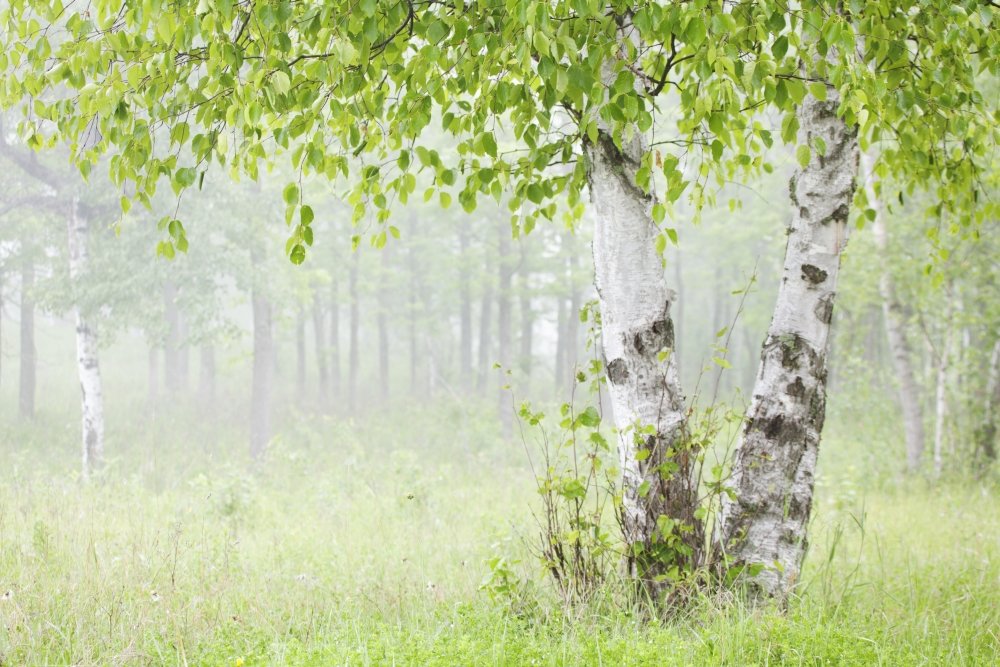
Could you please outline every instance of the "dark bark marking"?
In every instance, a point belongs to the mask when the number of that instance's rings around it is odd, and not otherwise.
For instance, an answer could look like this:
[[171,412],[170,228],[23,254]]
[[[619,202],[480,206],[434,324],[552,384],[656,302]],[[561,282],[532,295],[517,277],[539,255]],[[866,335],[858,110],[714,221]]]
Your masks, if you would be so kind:
[[832,320],[835,294],[831,292],[818,299],[819,300],[815,307],[814,312],[818,320],[825,324],[830,324]]
[[810,264],[804,264],[801,266],[802,278],[815,285],[823,282],[828,278],[828,273],[824,270]]
[[786,386],[786,394],[792,397],[801,399],[805,394],[805,386],[802,380],[801,376],[796,376],[795,380]]
[[608,379],[613,383],[611,384],[620,385],[627,381],[629,377],[629,372],[627,368],[626,363],[623,358],[617,358],[608,363],[607,368]]

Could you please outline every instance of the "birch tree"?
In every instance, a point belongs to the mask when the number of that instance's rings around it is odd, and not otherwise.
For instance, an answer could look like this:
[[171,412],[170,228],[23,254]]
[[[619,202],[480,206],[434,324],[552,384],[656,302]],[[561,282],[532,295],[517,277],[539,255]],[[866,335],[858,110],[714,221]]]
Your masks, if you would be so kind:
[[[394,233],[389,210],[395,200],[405,205],[420,185],[426,199],[472,211],[481,197],[508,203],[516,229],[526,232],[563,209],[578,217],[586,191],[596,211],[593,252],[607,366],[624,476],[624,525],[632,574],[658,589],[675,569],[699,563],[705,544],[692,472],[699,455],[686,439],[684,403],[676,372],[671,293],[664,282],[661,253],[677,233],[665,223],[667,212],[685,192],[696,207],[712,199],[712,185],[759,168],[773,132],[751,113],[769,104],[787,112],[781,135],[789,142],[798,134],[793,110],[811,90],[828,89],[824,81],[803,81],[796,62],[824,55],[830,43],[853,54],[856,23],[842,20],[829,2],[805,2],[795,9],[770,0],[608,3],[579,0],[483,0],[473,3],[382,0],[251,3],[212,0],[148,1],[132,4],[96,0],[85,8],[30,0],[13,0],[1,14],[5,103],[27,111],[21,131],[32,148],[67,140],[82,171],[87,174],[104,154],[113,180],[131,195],[122,205],[147,204],[161,181],[178,193],[197,186],[212,163],[256,178],[261,164],[282,156],[299,174],[347,180],[355,222],[372,222],[372,243],[381,248]],[[880,63],[874,76],[848,64],[830,83],[851,93],[841,97],[845,122],[868,135],[918,113],[881,106],[896,94],[901,108],[944,99],[943,80],[922,76],[950,58],[969,70],[970,51],[995,74],[994,10],[980,2],[852,2],[849,12],[863,16],[872,47],[864,59]],[[897,169],[941,176],[959,205],[975,196],[976,161],[938,157],[922,136],[944,136],[949,117],[943,104],[899,135],[886,163]],[[290,230],[286,250],[291,262],[302,263],[314,238],[312,207],[295,180],[282,192]],[[920,77],[895,62],[908,61],[909,28],[928,24],[932,34],[919,34]],[[189,244],[182,221],[165,219],[163,252]],[[442,152],[427,143],[434,123],[453,141]],[[969,86],[959,85],[951,109],[974,103]],[[670,120],[653,124],[658,102],[670,96]],[[802,43],[801,29],[821,33]]]
[[[900,404],[903,415],[907,466],[912,473],[920,468],[924,448],[924,429],[920,395],[913,371],[912,354],[905,330],[906,324],[902,306],[897,297],[895,283],[887,260],[882,266],[878,284],[888,343],[897,378]],[[866,198],[870,208],[874,213],[872,224],[874,238],[879,252],[887,259],[889,250],[888,232],[884,215],[876,186],[877,178],[873,169],[874,159],[866,152],[862,157]]]

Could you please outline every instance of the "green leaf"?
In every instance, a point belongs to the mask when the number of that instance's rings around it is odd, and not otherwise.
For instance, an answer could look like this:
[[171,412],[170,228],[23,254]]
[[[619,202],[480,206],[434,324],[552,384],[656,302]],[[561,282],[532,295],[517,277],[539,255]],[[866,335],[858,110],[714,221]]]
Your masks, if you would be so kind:
[[808,166],[811,158],[811,151],[808,145],[802,144],[798,146],[796,153],[796,157],[800,167],[804,168]]

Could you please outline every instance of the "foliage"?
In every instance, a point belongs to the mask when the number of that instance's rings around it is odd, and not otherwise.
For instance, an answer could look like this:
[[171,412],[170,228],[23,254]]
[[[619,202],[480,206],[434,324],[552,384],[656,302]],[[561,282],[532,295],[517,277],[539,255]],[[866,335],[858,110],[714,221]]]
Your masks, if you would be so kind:
[[[523,212],[525,230],[557,213],[555,198],[564,195],[576,214],[587,177],[581,146],[607,138],[621,147],[639,133],[653,133],[653,146],[642,158],[636,185],[664,195],[652,212],[658,222],[693,181],[689,196],[697,206],[713,196],[707,185],[762,166],[761,152],[773,142],[772,131],[751,113],[771,106],[784,113],[780,134],[787,143],[796,137],[795,107],[808,92],[823,99],[829,84],[840,90],[841,114],[861,131],[862,143],[885,142],[883,168],[905,178],[904,184],[936,182],[939,209],[954,208],[965,218],[982,215],[978,176],[996,133],[992,104],[976,89],[979,74],[997,74],[996,8],[981,2],[846,2],[806,2],[793,11],[772,0],[745,0],[732,7],[708,0],[672,3],[604,4],[584,1],[486,0],[453,3],[365,0],[359,2],[146,1],[129,5],[99,0],[84,8],[34,0],[13,0],[0,16],[6,28],[0,64],[5,74],[1,100],[25,112],[24,137],[32,148],[67,142],[85,175],[106,151],[112,180],[147,206],[164,178],[176,194],[202,184],[213,161],[257,178],[260,163],[286,153],[295,175],[281,192],[291,230],[286,252],[298,264],[313,241],[314,208],[303,199],[302,179],[309,174],[348,178],[355,222],[372,209],[384,224],[394,201],[406,202],[416,191],[420,174],[428,183],[424,197],[448,206],[455,197],[470,212],[480,196],[505,198],[512,212]],[[181,222],[167,215],[162,252],[187,244]],[[453,140],[454,150],[437,150],[434,125]],[[397,228],[383,225],[372,232],[380,247]],[[815,63],[805,77],[798,68],[802,61]],[[799,146],[807,154],[824,146]]]

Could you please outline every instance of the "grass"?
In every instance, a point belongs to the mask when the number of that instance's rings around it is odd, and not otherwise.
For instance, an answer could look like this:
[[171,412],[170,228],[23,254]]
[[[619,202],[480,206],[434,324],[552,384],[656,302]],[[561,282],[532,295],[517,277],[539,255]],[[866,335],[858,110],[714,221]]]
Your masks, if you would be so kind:
[[[9,464],[0,493],[0,595],[0,656],[2,665],[579,665],[993,665],[1000,654],[1000,493],[995,483],[899,481],[868,485],[847,462],[859,445],[832,430],[825,445],[837,467],[821,471],[811,547],[800,595],[785,614],[704,599],[681,618],[653,623],[599,601],[583,609],[564,610],[553,604],[519,537],[531,533],[532,482],[520,449],[498,445],[490,424],[453,405],[428,410],[402,410],[391,419],[362,426],[329,419],[292,419],[259,468],[241,458],[242,437],[197,420],[167,419],[117,430],[107,445],[115,453],[106,481],[85,487],[75,478],[75,446],[67,417],[47,414],[26,428],[7,420],[0,435],[0,453]],[[534,582],[531,604],[513,606],[480,590],[489,556],[499,553],[523,562],[514,567]]]

